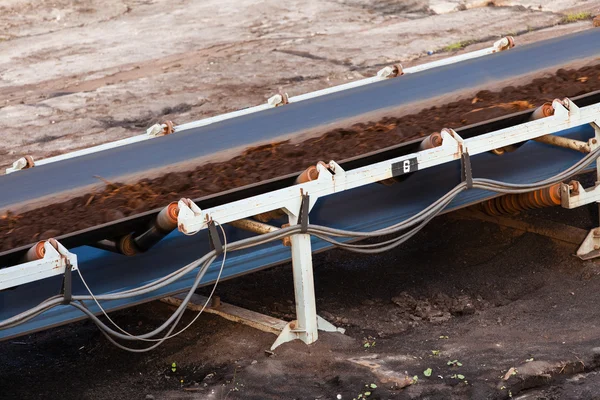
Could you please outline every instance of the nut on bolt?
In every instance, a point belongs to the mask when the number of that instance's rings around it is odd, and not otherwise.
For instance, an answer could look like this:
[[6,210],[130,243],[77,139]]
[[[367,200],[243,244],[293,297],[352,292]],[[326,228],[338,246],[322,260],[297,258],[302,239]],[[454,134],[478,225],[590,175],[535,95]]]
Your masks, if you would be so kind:
[[493,46],[495,49],[495,51],[502,51],[507,50],[515,46],[515,42],[513,37],[511,36],[506,36],[499,40],[494,43]]
[[275,107],[287,104],[289,103],[289,98],[287,93],[279,93],[267,99],[267,103],[272,106]]
[[31,168],[35,166],[35,163],[33,157],[29,155],[20,158],[16,161],[13,163],[12,168],[15,170],[21,170]]
[[385,67],[377,72],[377,76],[380,78],[392,78],[403,75],[404,74],[402,65],[400,64],[396,64],[394,65]]

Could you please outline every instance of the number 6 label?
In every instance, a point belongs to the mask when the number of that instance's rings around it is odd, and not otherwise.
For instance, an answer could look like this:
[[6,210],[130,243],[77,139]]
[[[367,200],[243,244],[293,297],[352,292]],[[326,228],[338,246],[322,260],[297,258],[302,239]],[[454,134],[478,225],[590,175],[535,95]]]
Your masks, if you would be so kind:
[[417,171],[418,169],[418,164],[417,159],[415,156],[414,158],[408,159],[392,164],[392,175],[397,176]]

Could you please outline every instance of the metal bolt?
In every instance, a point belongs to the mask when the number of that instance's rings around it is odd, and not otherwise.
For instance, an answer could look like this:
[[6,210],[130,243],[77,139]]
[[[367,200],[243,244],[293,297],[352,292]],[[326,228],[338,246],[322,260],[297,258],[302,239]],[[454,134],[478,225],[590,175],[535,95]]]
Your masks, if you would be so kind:
[[600,228],[596,228],[595,230],[594,228],[594,235],[600,236]]
[[596,139],[592,139],[592,144],[596,144],[597,142],[597,140]]
[[594,245],[594,250],[600,250],[600,246],[598,245]]

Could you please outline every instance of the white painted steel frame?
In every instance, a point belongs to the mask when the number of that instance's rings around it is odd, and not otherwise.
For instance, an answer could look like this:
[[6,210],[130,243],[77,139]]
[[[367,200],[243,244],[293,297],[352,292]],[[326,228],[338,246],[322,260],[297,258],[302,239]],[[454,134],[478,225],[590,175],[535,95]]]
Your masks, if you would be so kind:
[[[64,154],[35,161],[35,165],[38,166],[64,160],[86,155],[151,139],[160,135],[153,134],[152,127],[144,134],[67,153]],[[473,59],[498,52],[508,48],[509,39],[505,37],[496,42],[490,47],[483,49],[407,68],[403,70],[404,74],[409,74],[447,65],[466,60]],[[240,110],[208,118],[179,125],[174,127],[174,133],[207,125],[233,118],[273,108],[274,106],[267,103],[258,106],[250,107]],[[374,83],[389,78],[381,76],[374,76],[374,77],[363,79],[332,87],[288,98],[288,103],[293,103]],[[6,174],[12,173],[23,169],[18,166],[18,159],[15,165],[6,169]]]
[[42,259],[24,263],[8,268],[0,269],[0,290],[2,290],[54,276],[64,274],[68,264],[72,265],[70,270],[74,271],[78,269],[77,258],[75,254],[71,253],[57,241],[57,248],[53,247],[50,241],[46,241],[44,245],[45,253]]
[[[568,99],[564,99],[562,105],[560,101],[553,101],[555,115],[463,140],[457,133],[450,129],[443,129],[442,134],[443,142],[440,147],[425,150],[355,169],[345,172],[334,160],[329,163],[330,170],[318,163],[319,178],[315,180],[229,203],[202,210],[189,200],[179,202],[179,211],[178,226],[183,233],[192,234],[206,228],[210,219],[223,224],[278,209],[283,209],[290,214],[299,211],[301,200],[301,193],[309,193],[311,208],[318,198],[394,177],[391,167],[395,164],[408,163],[415,159],[419,170],[435,166],[460,159],[463,152],[467,152],[472,156],[513,144],[533,139],[540,136],[559,132],[570,128],[592,123],[600,124],[600,103],[580,108]],[[594,149],[599,145],[590,143],[590,149]]]
[[[402,172],[412,172],[416,162],[416,171],[460,159],[463,153],[474,155],[586,124],[592,124],[597,128],[600,118],[600,104],[580,108],[568,99],[553,101],[554,115],[552,116],[464,140],[455,131],[448,129],[442,130],[442,146],[384,161],[345,172],[335,161],[330,161],[329,168],[320,163],[316,165],[320,175],[316,180],[248,198],[202,210],[189,199],[179,200],[178,228],[186,234],[192,234],[206,228],[210,220],[223,224],[277,209],[284,209],[289,217],[290,224],[297,224],[303,194],[309,194],[310,201],[309,211],[318,198],[384,180],[394,176],[393,170],[395,165],[404,167]],[[274,342],[271,349],[291,340],[299,339],[308,344],[312,343],[318,339],[318,329],[333,331],[337,330],[334,326],[317,315],[314,293],[312,258],[310,235],[306,234],[292,235],[292,263],[296,304],[296,320],[289,323]],[[591,152],[600,145],[598,140],[591,139],[588,143]]]

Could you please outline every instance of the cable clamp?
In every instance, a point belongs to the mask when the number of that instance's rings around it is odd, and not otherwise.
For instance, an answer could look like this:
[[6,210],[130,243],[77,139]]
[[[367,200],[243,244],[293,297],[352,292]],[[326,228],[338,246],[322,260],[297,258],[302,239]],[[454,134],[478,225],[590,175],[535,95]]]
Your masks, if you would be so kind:
[[215,250],[217,256],[223,254],[223,246],[220,238],[217,231],[216,226],[213,220],[211,219],[208,223],[208,229],[209,237],[211,248]]
[[309,205],[310,201],[309,200],[309,195],[302,193],[302,199],[298,216],[298,223],[301,227],[300,233],[306,234],[308,230],[308,223]]
[[468,151],[464,150],[461,155],[461,176],[462,182],[466,182],[467,189],[471,189],[473,186],[473,180],[471,164],[470,155],[469,157]]
[[63,296],[63,305],[69,305],[72,300],[72,265],[68,259],[64,258],[65,264],[65,271],[63,276],[63,280],[61,289],[61,293]]

